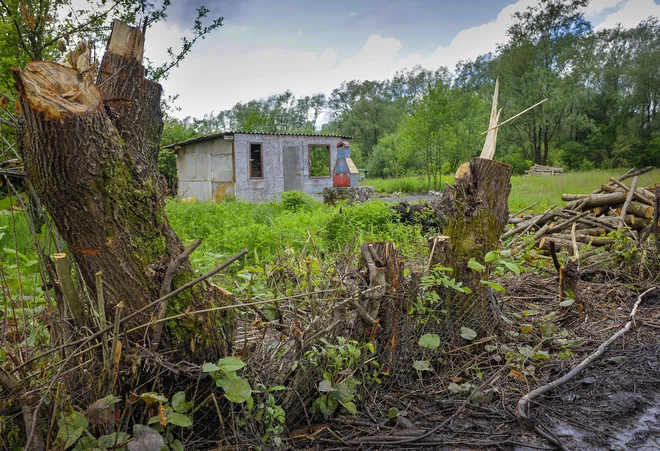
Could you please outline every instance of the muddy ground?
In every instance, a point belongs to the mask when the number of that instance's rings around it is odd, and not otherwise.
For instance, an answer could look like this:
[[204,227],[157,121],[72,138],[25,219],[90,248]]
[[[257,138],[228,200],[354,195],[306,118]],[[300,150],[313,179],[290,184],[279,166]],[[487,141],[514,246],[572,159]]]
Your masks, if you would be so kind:
[[[502,359],[485,351],[465,365],[479,365],[483,370],[483,380],[474,380],[474,385],[485,392],[467,401],[465,394],[451,394],[447,389],[450,372],[407,385],[396,382],[390,392],[374,391],[357,416],[341,416],[316,426],[312,434],[301,433],[294,441],[294,449],[363,449],[513,450],[517,451],[562,449],[583,451],[610,450],[660,450],[660,294],[660,290],[652,292],[645,298],[632,329],[611,345],[604,355],[574,379],[531,404],[531,413],[536,429],[528,429],[517,422],[514,414],[519,398],[531,390],[566,374],[625,324],[640,292],[654,285],[635,288],[602,274],[581,285],[580,306],[560,311],[555,323],[568,331],[570,339],[582,339],[569,360],[551,359],[539,365],[526,377],[518,377]],[[556,276],[549,273],[544,278],[541,273],[507,281],[507,295],[502,299],[503,315],[533,307],[544,313],[556,309]],[[510,340],[500,337],[497,345],[512,348],[520,344],[520,339]],[[388,411],[393,407],[402,413],[397,420],[388,419]]]

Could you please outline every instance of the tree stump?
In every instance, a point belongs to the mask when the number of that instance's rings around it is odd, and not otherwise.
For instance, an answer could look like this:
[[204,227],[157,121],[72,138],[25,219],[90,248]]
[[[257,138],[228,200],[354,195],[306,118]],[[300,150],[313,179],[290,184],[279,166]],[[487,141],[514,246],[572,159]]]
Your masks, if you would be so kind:
[[[59,233],[68,245],[91,297],[97,292],[95,273],[102,271],[106,306],[110,323],[117,303],[124,302],[127,315],[158,298],[168,265],[185,250],[165,216],[157,162],[163,123],[160,108],[161,86],[145,78],[142,56],[144,37],[140,30],[115,20],[96,84],[74,68],[44,61],[30,62],[24,70],[13,69],[20,98],[21,128],[17,139],[29,178],[42,204],[50,214]],[[163,346],[178,349],[176,356],[194,362],[211,361],[229,353],[233,342],[234,326],[232,312],[225,310],[220,313],[187,317],[168,323],[163,336]],[[200,284],[168,301],[168,314],[224,305],[222,297],[207,284]],[[196,277],[187,257],[173,277],[172,290]],[[135,318],[132,325],[150,322],[152,312]]]
[[390,372],[393,366],[402,334],[405,330],[409,301],[403,274],[404,264],[399,258],[394,243],[388,242],[365,243],[361,247],[361,266],[367,270],[370,291],[366,293],[360,307],[367,313],[368,317],[358,314],[358,329],[362,338],[367,337],[372,341],[377,342],[378,353],[382,356],[383,372]]
[[432,260],[453,269],[451,276],[471,290],[472,294],[463,294],[451,289],[441,290],[444,301],[438,308],[446,311],[447,322],[441,326],[452,330],[452,342],[457,342],[462,326],[472,329],[480,336],[490,335],[494,329],[494,319],[489,306],[488,288],[480,280],[488,280],[490,273],[488,265],[482,274],[468,267],[468,263],[472,258],[483,265],[486,253],[500,248],[500,237],[509,218],[508,199],[511,187],[510,180],[512,173],[512,166],[489,159],[475,158],[455,181],[452,187],[446,190],[443,200],[447,214],[445,227],[443,231],[444,238],[443,247],[444,253],[440,255],[432,254]]

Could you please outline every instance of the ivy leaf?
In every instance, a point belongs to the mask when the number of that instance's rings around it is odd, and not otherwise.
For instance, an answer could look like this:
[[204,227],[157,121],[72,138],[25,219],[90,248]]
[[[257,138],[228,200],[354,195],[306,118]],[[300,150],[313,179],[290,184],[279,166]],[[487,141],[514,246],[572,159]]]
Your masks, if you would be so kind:
[[246,401],[251,396],[252,392],[250,385],[246,380],[241,378],[237,378],[229,381],[223,386],[225,393],[225,397],[230,401],[234,403],[242,403]]
[[418,360],[414,361],[413,366],[416,370],[421,371],[433,371],[433,369],[429,361],[427,360]]
[[504,287],[494,282],[489,281],[485,280],[480,280],[480,283],[486,285],[494,290],[499,292],[504,293],[505,291]]
[[175,412],[171,412],[167,417],[169,423],[176,426],[185,427],[191,427],[193,423],[192,422],[191,418],[185,415]]
[[241,369],[246,366],[246,363],[239,359],[234,357],[226,357],[218,360],[218,367],[223,371],[227,373],[232,371],[236,371]]
[[440,344],[440,339],[439,335],[435,334],[424,334],[419,340],[418,344],[421,346],[426,348],[430,350],[434,350],[438,348]]
[[485,266],[476,261],[473,257],[468,261],[467,265],[469,268],[474,270],[478,272],[482,272],[485,270]]
[[461,327],[461,337],[465,339],[470,341],[474,340],[477,336],[477,332],[472,329],[467,327]]

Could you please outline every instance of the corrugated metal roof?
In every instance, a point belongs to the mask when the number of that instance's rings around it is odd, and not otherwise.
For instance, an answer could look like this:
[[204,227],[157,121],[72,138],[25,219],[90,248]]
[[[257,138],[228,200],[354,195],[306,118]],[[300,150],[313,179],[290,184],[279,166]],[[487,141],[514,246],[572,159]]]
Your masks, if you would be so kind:
[[274,136],[293,136],[316,137],[331,137],[343,139],[353,139],[353,137],[344,135],[334,134],[310,133],[287,133],[247,131],[229,131],[196,138],[172,144],[163,147],[167,149],[172,148],[177,149],[186,145],[194,144],[227,136],[239,134],[269,135]]

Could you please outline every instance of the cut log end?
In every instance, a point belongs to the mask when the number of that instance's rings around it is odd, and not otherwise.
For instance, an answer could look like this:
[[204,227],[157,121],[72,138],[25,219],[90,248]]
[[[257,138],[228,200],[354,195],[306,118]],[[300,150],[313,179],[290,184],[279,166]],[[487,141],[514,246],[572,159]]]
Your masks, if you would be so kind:
[[31,109],[41,112],[45,115],[46,119],[60,119],[72,115],[83,114],[98,110],[102,104],[102,97],[96,86],[92,84],[86,84],[75,69],[56,63],[41,61],[29,62],[23,72],[17,68],[12,69],[19,93],[28,103]]

